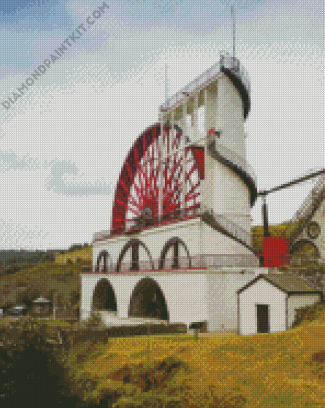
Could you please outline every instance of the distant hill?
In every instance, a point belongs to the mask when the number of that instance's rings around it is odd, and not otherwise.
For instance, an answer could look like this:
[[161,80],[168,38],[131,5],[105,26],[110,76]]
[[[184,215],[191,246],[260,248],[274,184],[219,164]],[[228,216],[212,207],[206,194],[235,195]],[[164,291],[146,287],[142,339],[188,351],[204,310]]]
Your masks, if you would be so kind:
[[[33,265],[40,262],[49,261],[55,261],[57,257],[60,259],[60,256],[67,254],[67,258],[71,253],[75,254],[75,251],[81,250],[81,254],[90,250],[91,246],[87,243],[83,244],[75,244],[71,245],[69,249],[38,250],[33,251],[23,250],[0,250],[0,268],[2,264],[4,266],[16,264],[26,264]],[[82,254],[81,258],[85,257]],[[83,251],[84,248],[87,251]]]
[[69,263],[83,263],[85,262],[91,264],[92,260],[92,245],[91,247],[90,245],[85,247],[73,249],[69,251],[65,251],[64,253],[57,253],[55,256],[55,263],[63,265]]
[[5,265],[16,263],[24,263],[33,264],[47,259],[50,260],[58,250],[48,250],[40,251],[38,250],[34,251],[20,250],[22,251],[12,250],[0,250],[0,264]]

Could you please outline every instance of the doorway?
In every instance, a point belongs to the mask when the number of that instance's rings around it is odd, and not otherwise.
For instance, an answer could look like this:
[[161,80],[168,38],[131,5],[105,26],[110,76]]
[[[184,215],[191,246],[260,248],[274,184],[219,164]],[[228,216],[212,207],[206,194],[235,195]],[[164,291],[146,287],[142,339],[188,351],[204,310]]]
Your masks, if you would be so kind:
[[261,304],[257,304],[256,306],[257,326],[257,333],[269,333],[269,305]]

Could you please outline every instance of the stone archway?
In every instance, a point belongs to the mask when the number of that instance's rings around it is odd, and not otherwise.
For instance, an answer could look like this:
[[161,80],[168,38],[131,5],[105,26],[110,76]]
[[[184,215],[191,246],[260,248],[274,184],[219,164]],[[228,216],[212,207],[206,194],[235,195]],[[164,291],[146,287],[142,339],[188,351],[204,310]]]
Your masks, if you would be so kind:
[[93,293],[92,308],[93,311],[117,311],[117,305],[115,293],[113,288],[110,282],[106,279],[100,279],[97,283]]
[[126,243],[121,252],[119,256],[116,269],[117,271],[124,270],[129,270],[133,271],[142,270],[154,270],[154,263],[151,255],[149,250],[143,242],[137,239],[132,239]]
[[159,264],[159,269],[166,269],[171,268],[173,269],[191,267],[191,262],[190,255],[188,249],[186,245],[182,240],[177,237],[174,237],[167,241],[163,248],[160,259]]
[[163,293],[160,287],[154,279],[148,278],[144,278],[137,284],[132,293],[128,313],[129,317],[135,317],[160,318],[158,319],[169,321],[169,314],[165,298]]

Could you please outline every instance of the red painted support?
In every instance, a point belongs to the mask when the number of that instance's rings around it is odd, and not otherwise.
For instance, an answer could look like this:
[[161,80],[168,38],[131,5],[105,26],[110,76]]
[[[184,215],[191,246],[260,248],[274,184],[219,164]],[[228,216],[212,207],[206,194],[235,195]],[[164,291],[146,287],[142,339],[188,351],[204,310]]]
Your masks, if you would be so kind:
[[281,238],[277,237],[263,237],[264,249],[264,266],[269,267],[278,267],[290,263],[290,244],[288,239]]

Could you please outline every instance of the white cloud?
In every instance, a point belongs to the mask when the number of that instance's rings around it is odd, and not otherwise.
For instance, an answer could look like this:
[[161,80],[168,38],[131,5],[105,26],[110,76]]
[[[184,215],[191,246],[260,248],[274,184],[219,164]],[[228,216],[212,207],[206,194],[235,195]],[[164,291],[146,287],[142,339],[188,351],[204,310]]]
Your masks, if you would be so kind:
[[[2,125],[1,134],[0,179],[4,196],[2,207],[3,220],[11,219],[15,226],[19,223],[31,231],[36,224],[42,230],[41,237],[31,237],[29,243],[40,249],[69,247],[72,243],[90,242],[93,232],[109,229],[114,189],[126,156],[136,139],[143,130],[157,121],[159,105],[164,101],[165,61],[169,66],[169,95],[173,94],[217,61],[220,49],[231,50],[231,32],[225,34],[224,27],[213,33],[199,35],[178,29],[134,30],[124,28],[119,31],[117,17],[110,15],[110,22],[103,16],[98,22],[98,34],[110,23],[122,35],[115,40],[106,39],[95,52],[78,51],[73,58],[59,60],[7,111],[1,107]],[[252,90],[252,105],[246,126],[248,134],[248,159],[257,172],[259,189],[265,189],[288,181],[312,167],[324,166],[324,53],[317,45],[309,47],[298,40],[279,41],[280,37],[274,37],[271,44],[266,39],[270,31],[276,28],[275,24],[284,24],[283,20],[274,22],[267,15],[258,20],[262,41],[247,24],[247,32],[238,43],[237,50],[238,56],[250,75]],[[280,222],[290,218],[312,186],[307,183],[272,195],[268,198],[270,222]],[[22,75],[14,75],[1,81],[1,96],[3,100],[27,78]],[[255,223],[261,223],[260,204],[258,201],[252,213]],[[261,27],[266,20],[273,23],[265,32],[265,43]],[[8,240],[1,246],[15,249],[17,245]],[[11,166],[17,161],[17,169]],[[167,60],[164,55],[164,48],[167,52]],[[94,195],[85,195],[86,190]]]

